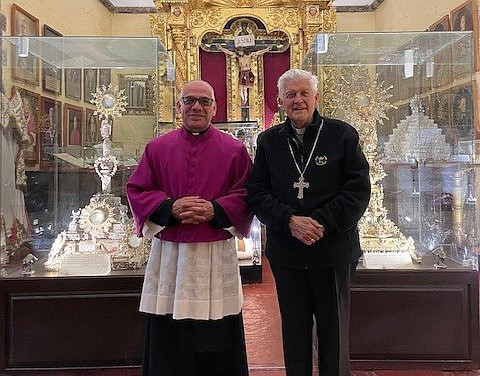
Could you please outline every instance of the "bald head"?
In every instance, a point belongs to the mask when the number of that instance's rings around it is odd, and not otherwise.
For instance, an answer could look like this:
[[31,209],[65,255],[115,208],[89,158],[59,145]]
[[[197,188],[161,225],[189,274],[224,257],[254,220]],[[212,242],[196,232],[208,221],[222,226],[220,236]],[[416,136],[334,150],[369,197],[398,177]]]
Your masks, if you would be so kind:
[[202,88],[209,91],[209,95],[208,97],[212,99],[215,99],[215,95],[213,87],[206,81],[202,80],[193,80],[188,82],[184,85],[184,86],[180,94],[180,97],[185,97],[184,93],[189,91],[191,90],[195,90],[197,89]]
[[215,100],[214,89],[208,82],[201,80],[194,80],[186,83],[183,88],[179,99],[176,104],[177,110],[181,113],[184,127],[191,132],[200,132],[207,129],[210,125],[213,117],[216,113],[217,107]]

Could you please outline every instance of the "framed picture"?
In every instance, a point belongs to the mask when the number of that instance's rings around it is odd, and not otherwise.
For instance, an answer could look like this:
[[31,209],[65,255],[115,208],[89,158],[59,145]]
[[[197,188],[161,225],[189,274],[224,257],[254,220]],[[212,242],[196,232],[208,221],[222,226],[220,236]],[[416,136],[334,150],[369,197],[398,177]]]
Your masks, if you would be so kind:
[[451,104],[452,124],[454,141],[468,141],[472,140],[474,136],[473,113],[473,106],[472,85],[470,84],[460,86],[451,89]]
[[[18,38],[18,46],[13,48],[12,49],[12,78],[21,81],[35,85],[39,85],[39,59],[29,54],[29,43],[28,39]],[[13,3],[11,14],[11,32],[12,36],[22,37],[33,36],[39,36],[39,20],[35,17],[17,5]]]
[[403,64],[396,66],[397,70],[396,76],[397,76],[396,82],[397,86],[398,100],[404,100],[406,99],[410,100],[415,93],[415,77],[405,77],[405,73]]
[[83,146],[83,136],[82,132],[83,128],[83,108],[66,103],[64,106],[64,145],[67,146]]
[[450,28],[450,24],[449,15],[446,15],[437,21],[428,28],[429,31],[447,31],[451,30]]
[[320,13],[319,5],[317,4],[311,4],[313,5],[309,5],[307,11],[307,22],[318,22],[319,17]]
[[81,90],[82,74],[82,70],[77,68],[65,68],[65,96],[72,99],[81,100]]
[[450,17],[451,21],[452,31],[471,31],[474,29],[473,16],[473,9],[472,0],[468,0],[457,7],[450,12]]
[[[461,40],[456,43],[455,44],[452,49],[452,60],[458,63],[453,70],[453,76],[457,79],[471,74],[474,70],[472,65],[473,63],[471,54],[469,53],[471,46],[471,41],[465,37],[465,40]],[[473,20],[475,16],[472,0],[468,0],[451,11],[450,16],[452,28],[453,31],[473,31],[474,35],[473,39],[476,40],[476,26]],[[475,60],[477,59],[478,52],[473,47]]]
[[90,103],[90,100],[93,99],[93,95],[96,91],[97,85],[97,69],[84,69],[84,74],[83,72],[84,80],[84,101]]
[[118,78],[119,82],[119,88],[124,90],[124,95],[127,97],[126,114],[131,115],[148,115],[153,113],[153,84],[150,75],[144,74],[119,74]]
[[431,80],[431,85],[433,89],[441,88],[449,84],[451,79],[452,72],[452,68],[451,64],[445,64],[452,61],[452,49],[448,48],[441,51],[433,56],[434,62],[435,72]]
[[16,86],[12,86],[12,97],[17,90],[22,98],[24,121],[25,119],[25,130],[28,141],[28,145],[24,150],[24,158],[26,165],[34,165],[38,164],[39,152],[39,141],[40,105],[40,95],[38,94]]
[[47,169],[53,167],[54,162],[53,153],[57,152],[58,148],[62,146],[62,103],[53,99],[45,97],[41,97],[41,116],[39,137],[40,163],[40,169]]
[[[63,69],[51,65],[44,61],[42,61],[42,89],[45,91],[60,95],[62,92],[62,81]],[[63,35],[47,25],[43,25],[43,37],[62,37]]]
[[98,81],[98,87],[102,88],[103,86],[108,87],[108,86],[111,82],[111,69],[99,69],[99,74],[98,72],[99,77]]
[[86,115],[85,130],[84,135],[85,145],[93,145],[102,142],[102,138],[100,134],[100,122],[98,116],[94,114],[94,110],[87,108],[86,111]]
[[451,109],[450,96],[450,92],[447,90],[437,92],[431,95],[432,108],[432,117],[434,121],[442,130],[442,131],[446,136],[446,141],[451,144],[453,143],[453,139],[452,130],[450,126],[451,122],[450,117]]

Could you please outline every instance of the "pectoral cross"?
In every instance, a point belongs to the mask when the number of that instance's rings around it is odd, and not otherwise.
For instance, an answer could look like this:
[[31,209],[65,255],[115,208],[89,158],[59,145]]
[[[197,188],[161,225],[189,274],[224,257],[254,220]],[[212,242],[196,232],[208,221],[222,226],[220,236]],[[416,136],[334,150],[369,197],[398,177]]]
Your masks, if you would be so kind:
[[303,193],[304,188],[308,188],[309,187],[309,183],[305,181],[303,176],[300,176],[298,182],[294,182],[293,187],[298,189],[299,190],[297,196],[298,199],[303,199],[304,196]]

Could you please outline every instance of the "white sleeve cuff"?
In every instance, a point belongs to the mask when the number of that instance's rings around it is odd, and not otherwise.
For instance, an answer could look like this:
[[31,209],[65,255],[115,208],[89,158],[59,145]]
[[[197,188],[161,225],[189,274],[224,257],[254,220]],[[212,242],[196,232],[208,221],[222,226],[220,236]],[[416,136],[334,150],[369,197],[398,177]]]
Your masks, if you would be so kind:
[[244,237],[241,233],[237,231],[237,229],[233,226],[226,228],[223,229],[229,232],[234,236],[238,237],[239,239],[243,239]]
[[144,224],[142,228],[142,232],[143,236],[147,239],[149,239],[153,237],[164,229],[166,228],[166,226],[162,226],[155,223],[149,220],[147,220]]

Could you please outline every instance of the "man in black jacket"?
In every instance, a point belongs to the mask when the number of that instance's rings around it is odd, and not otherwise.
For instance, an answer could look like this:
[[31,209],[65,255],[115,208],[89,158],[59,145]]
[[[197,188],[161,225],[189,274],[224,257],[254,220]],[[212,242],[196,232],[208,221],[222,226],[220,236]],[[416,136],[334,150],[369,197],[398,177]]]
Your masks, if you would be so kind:
[[250,207],[267,228],[266,252],[275,279],[282,321],[283,346],[287,376],[312,376],[312,338],[313,316],[316,321],[317,329],[320,375],[325,376],[350,376],[349,342],[350,286],[361,253],[357,224],[368,204],[370,196],[369,167],[359,143],[359,135],[353,127],[342,121],[322,117],[315,108],[319,94],[317,77],[306,71],[291,69],[283,74],[278,81],[279,101],[288,117],[286,121],[259,134],[254,167],[247,187]]

